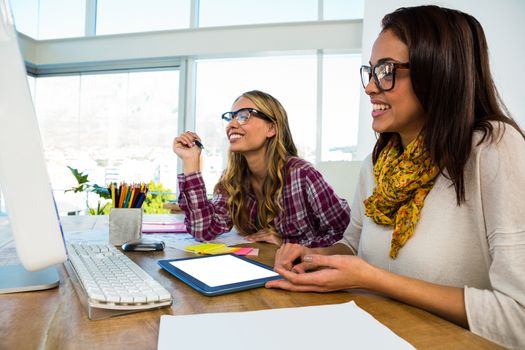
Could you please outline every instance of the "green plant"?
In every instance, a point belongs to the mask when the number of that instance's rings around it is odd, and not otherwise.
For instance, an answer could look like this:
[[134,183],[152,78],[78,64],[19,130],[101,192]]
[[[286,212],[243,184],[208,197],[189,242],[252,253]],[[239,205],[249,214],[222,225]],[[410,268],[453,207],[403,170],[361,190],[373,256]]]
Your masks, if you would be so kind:
[[163,207],[165,202],[176,199],[175,194],[171,194],[171,190],[165,189],[161,183],[154,183],[152,180],[148,185],[148,194],[144,203],[143,207],[146,214],[159,214],[168,213],[171,211]]
[[[86,207],[88,210],[90,215],[108,215],[111,207],[111,195],[106,187],[104,187],[91,183],[88,178],[88,174],[85,174],[72,167],[68,166],[69,169],[77,181],[78,185],[67,190],[64,192],[71,192],[76,193],[83,192],[87,193],[92,192],[98,195],[100,198],[97,203],[97,208],[90,208],[87,196],[86,197]],[[172,194],[170,189],[165,189],[161,183],[157,183],[150,181],[148,185],[148,193],[143,204],[144,213],[149,214],[162,214],[169,213],[170,210],[164,208],[164,204],[168,201],[174,200],[176,196]],[[103,201],[103,199],[107,200],[109,201]]]
[[86,196],[86,207],[88,210],[90,215],[105,215],[109,214],[110,202],[108,201],[102,201],[103,198],[107,200],[111,199],[110,193],[106,187],[98,186],[100,185],[89,183],[88,175],[78,171],[77,169],[67,166],[77,181],[78,185],[70,188],[64,192],[69,192],[78,193],[85,192],[87,193],[92,192],[98,195],[100,198],[97,203],[97,208],[90,208],[88,200],[88,196]]

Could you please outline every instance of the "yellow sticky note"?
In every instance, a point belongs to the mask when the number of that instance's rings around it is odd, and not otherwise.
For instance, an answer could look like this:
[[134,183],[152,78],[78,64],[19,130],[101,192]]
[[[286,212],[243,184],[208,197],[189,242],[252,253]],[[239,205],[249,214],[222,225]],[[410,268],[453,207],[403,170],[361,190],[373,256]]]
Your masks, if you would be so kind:
[[226,245],[222,244],[202,243],[204,244],[201,244],[190,246],[185,247],[185,249],[194,253],[203,254],[207,254],[208,249],[209,250],[213,250],[225,247],[225,246]]
[[215,255],[216,254],[221,254],[232,253],[237,251],[241,248],[223,246],[219,248],[207,250],[206,249],[205,254]]

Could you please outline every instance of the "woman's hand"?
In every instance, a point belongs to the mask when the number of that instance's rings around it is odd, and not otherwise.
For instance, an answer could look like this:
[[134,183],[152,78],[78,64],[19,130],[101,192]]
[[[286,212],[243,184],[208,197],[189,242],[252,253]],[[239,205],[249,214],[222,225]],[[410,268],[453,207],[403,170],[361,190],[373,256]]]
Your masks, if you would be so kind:
[[184,173],[188,173],[194,171],[200,171],[200,160],[201,148],[195,144],[195,140],[200,140],[199,136],[195,132],[186,131],[174,139],[173,144],[173,149],[174,153],[182,159],[184,163]]
[[[275,258],[274,265],[274,269],[281,268],[290,271],[294,268],[294,263],[298,260],[302,260],[303,257],[308,254],[311,253],[310,249],[298,244],[290,243],[286,243],[279,248],[276,253]],[[298,272],[304,272],[302,271],[295,271]]]
[[245,237],[248,240],[252,242],[265,242],[281,246],[282,242],[283,241],[281,237],[277,235],[266,230],[261,230],[257,232],[252,234]]
[[440,285],[393,273],[373,266],[358,256],[348,255],[333,255],[329,256],[314,254],[304,255],[301,263],[294,266],[292,270],[276,266],[275,270],[286,279],[270,281],[265,284],[266,288],[278,288],[293,291],[303,291],[323,292],[359,288],[370,290],[405,303],[428,311],[453,322],[463,327],[468,328],[463,288]]
[[292,270],[281,267],[275,267],[275,271],[282,275],[286,279],[270,281],[266,283],[266,288],[279,288],[292,291],[306,291],[325,292],[355,288],[366,288],[366,279],[374,274],[373,267],[359,257],[355,256],[341,255],[326,256],[322,255],[305,255],[302,262],[294,266]]

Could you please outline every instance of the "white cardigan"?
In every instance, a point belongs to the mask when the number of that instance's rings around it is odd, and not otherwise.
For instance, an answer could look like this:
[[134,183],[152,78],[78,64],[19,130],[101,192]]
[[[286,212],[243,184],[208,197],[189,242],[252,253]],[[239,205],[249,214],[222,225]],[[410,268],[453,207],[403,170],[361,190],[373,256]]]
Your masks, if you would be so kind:
[[395,273],[439,284],[464,288],[466,309],[470,330],[501,345],[511,348],[525,348],[525,139],[512,127],[506,124],[505,131],[499,124],[493,123],[495,134],[503,133],[502,138],[476,146],[482,135],[476,132],[471,154],[464,171],[466,202],[457,207],[455,191],[451,181],[438,174],[434,187],[427,196],[414,234],[400,250],[398,257],[394,260],[388,257],[393,226],[380,226],[364,215],[363,201],[372,194],[374,187],[373,167],[370,155],[364,162],[352,207],[351,222],[341,243],[348,245],[370,264]]

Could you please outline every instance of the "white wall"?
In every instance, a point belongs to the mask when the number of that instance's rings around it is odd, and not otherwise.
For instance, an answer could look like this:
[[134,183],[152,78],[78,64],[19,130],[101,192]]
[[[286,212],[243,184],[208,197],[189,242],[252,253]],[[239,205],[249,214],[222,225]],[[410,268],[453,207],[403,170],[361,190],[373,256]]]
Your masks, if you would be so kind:
[[[368,62],[372,45],[380,30],[380,21],[384,15],[400,7],[430,4],[457,9],[472,15],[481,23],[485,31],[490,52],[491,66],[495,82],[501,96],[512,116],[522,128],[525,128],[525,113],[520,108],[525,101],[525,70],[522,61],[525,56],[525,0],[452,0],[434,1],[408,0],[366,0],[363,24],[363,62]],[[372,133],[369,98],[363,93],[361,99],[358,146],[356,159],[362,159],[372,151],[376,136]]]

